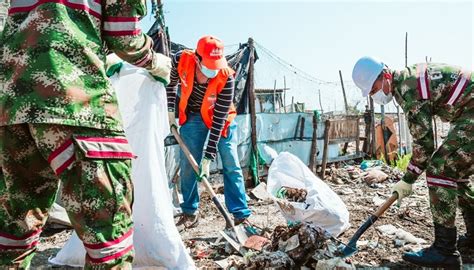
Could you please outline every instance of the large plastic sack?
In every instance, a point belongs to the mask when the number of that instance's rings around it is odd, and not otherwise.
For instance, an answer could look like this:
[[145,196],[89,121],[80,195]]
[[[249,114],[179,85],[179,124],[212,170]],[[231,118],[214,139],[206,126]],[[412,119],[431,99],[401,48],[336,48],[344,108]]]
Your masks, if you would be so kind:
[[[350,226],[349,219],[349,213],[344,203],[336,193],[326,184],[319,178],[315,176],[303,162],[297,157],[287,152],[282,152],[273,161],[269,170],[267,185],[267,191],[271,194],[287,221],[296,222],[304,222],[312,224],[324,229],[333,236],[337,237]],[[277,194],[282,187],[286,187],[302,189],[306,189],[307,193],[306,198],[304,202],[292,202],[281,198],[277,198]]]
[[[132,161],[132,177],[134,184],[135,201],[133,206],[135,259],[133,268],[150,269],[196,269],[194,264],[183,243],[181,237],[174,223],[172,201],[169,191],[164,158],[164,138],[169,133],[166,94],[164,85],[151,78],[146,71],[125,63],[119,73],[114,75],[111,79],[117,94],[121,114],[123,119],[126,136],[137,158]],[[52,264],[65,265],[80,267],[84,264],[85,250],[82,243],[74,232],[71,238],[54,258],[49,259]]]

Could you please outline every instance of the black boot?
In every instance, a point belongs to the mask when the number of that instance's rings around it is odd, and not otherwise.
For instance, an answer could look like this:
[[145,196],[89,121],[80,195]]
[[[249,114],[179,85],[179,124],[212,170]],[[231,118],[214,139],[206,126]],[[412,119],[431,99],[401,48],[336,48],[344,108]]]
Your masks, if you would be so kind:
[[463,216],[466,227],[466,234],[462,236],[459,237],[458,242],[458,247],[461,249],[474,249],[474,211],[469,211],[465,210],[463,211],[462,212]]
[[461,269],[462,264],[460,255],[456,246],[457,235],[456,228],[448,228],[435,223],[435,242],[429,247],[416,252],[405,253],[402,257],[405,261],[421,266],[428,267],[442,267],[448,269]]

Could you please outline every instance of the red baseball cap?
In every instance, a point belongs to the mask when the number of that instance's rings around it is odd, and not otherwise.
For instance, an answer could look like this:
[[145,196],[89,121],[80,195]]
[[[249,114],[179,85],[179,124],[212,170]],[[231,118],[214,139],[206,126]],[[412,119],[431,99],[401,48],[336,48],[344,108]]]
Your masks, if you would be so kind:
[[222,69],[228,66],[226,59],[223,54],[224,50],[224,45],[221,40],[213,36],[203,36],[198,42],[196,51],[198,55],[202,58],[201,62],[206,68],[214,70]]

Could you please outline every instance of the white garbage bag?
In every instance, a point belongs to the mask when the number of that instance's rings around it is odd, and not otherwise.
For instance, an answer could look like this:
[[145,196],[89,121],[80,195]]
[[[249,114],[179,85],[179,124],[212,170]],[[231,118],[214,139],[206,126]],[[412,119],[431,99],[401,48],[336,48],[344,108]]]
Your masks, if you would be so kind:
[[[282,152],[274,159],[269,171],[267,183],[267,190],[276,202],[287,221],[298,222],[304,222],[313,224],[324,229],[336,238],[339,235],[350,226],[349,219],[349,213],[344,203],[336,193],[325,183],[311,172],[307,166],[297,157],[287,152]],[[276,197],[277,193],[282,187],[301,188],[306,189],[307,193],[305,202],[292,202]]]
[[[181,237],[174,223],[172,201],[169,191],[164,158],[164,137],[169,134],[166,93],[164,85],[151,78],[146,71],[125,63],[118,74],[115,74],[111,79],[116,91],[124,124],[126,136],[137,158],[132,161],[132,177],[134,184],[135,201],[133,206],[135,259],[133,268],[152,269],[196,269],[194,264],[183,243]],[[50,263],[59,265],[80,266],[84,264],[85,251],[81,241],[74,233],[71,238],[56,256],[50,259]]]

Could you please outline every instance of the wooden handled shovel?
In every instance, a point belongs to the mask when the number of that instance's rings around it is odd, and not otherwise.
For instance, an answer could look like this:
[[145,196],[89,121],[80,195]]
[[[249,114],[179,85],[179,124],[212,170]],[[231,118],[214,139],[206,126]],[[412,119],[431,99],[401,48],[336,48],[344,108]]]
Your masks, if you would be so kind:
[[352,255],[356,252],[357,252],[357,248],[356,244],[358,240],[365,231],[373,224],[374,224],[377,219],[396,201],[398,197],[398,193],[393,193],[391,197],[390,197],[383,203],[376,212],[367,219],[359,228],[349,242],[344,248],[341,252],[342,253],[342,257],[348,257]]
[[[233,239],[236,239],[242,246],[245,242],[242,236],[242,232],[236,229],[234,223],[226,209],[225,209],[217,198],[216,194],[211,186],[208,181],[206,177],[202,177],[201,181],[204,185],[205,189],[211,194],[211,198],[214,203],[224,218],[226,222],[226,227],[231,228],[237,236]],[[193,168],[197,175],[199,172],[199,166],[180,136],[176,126],[173,125],[171,128],[172,133],[176,139],[184,154]]]

